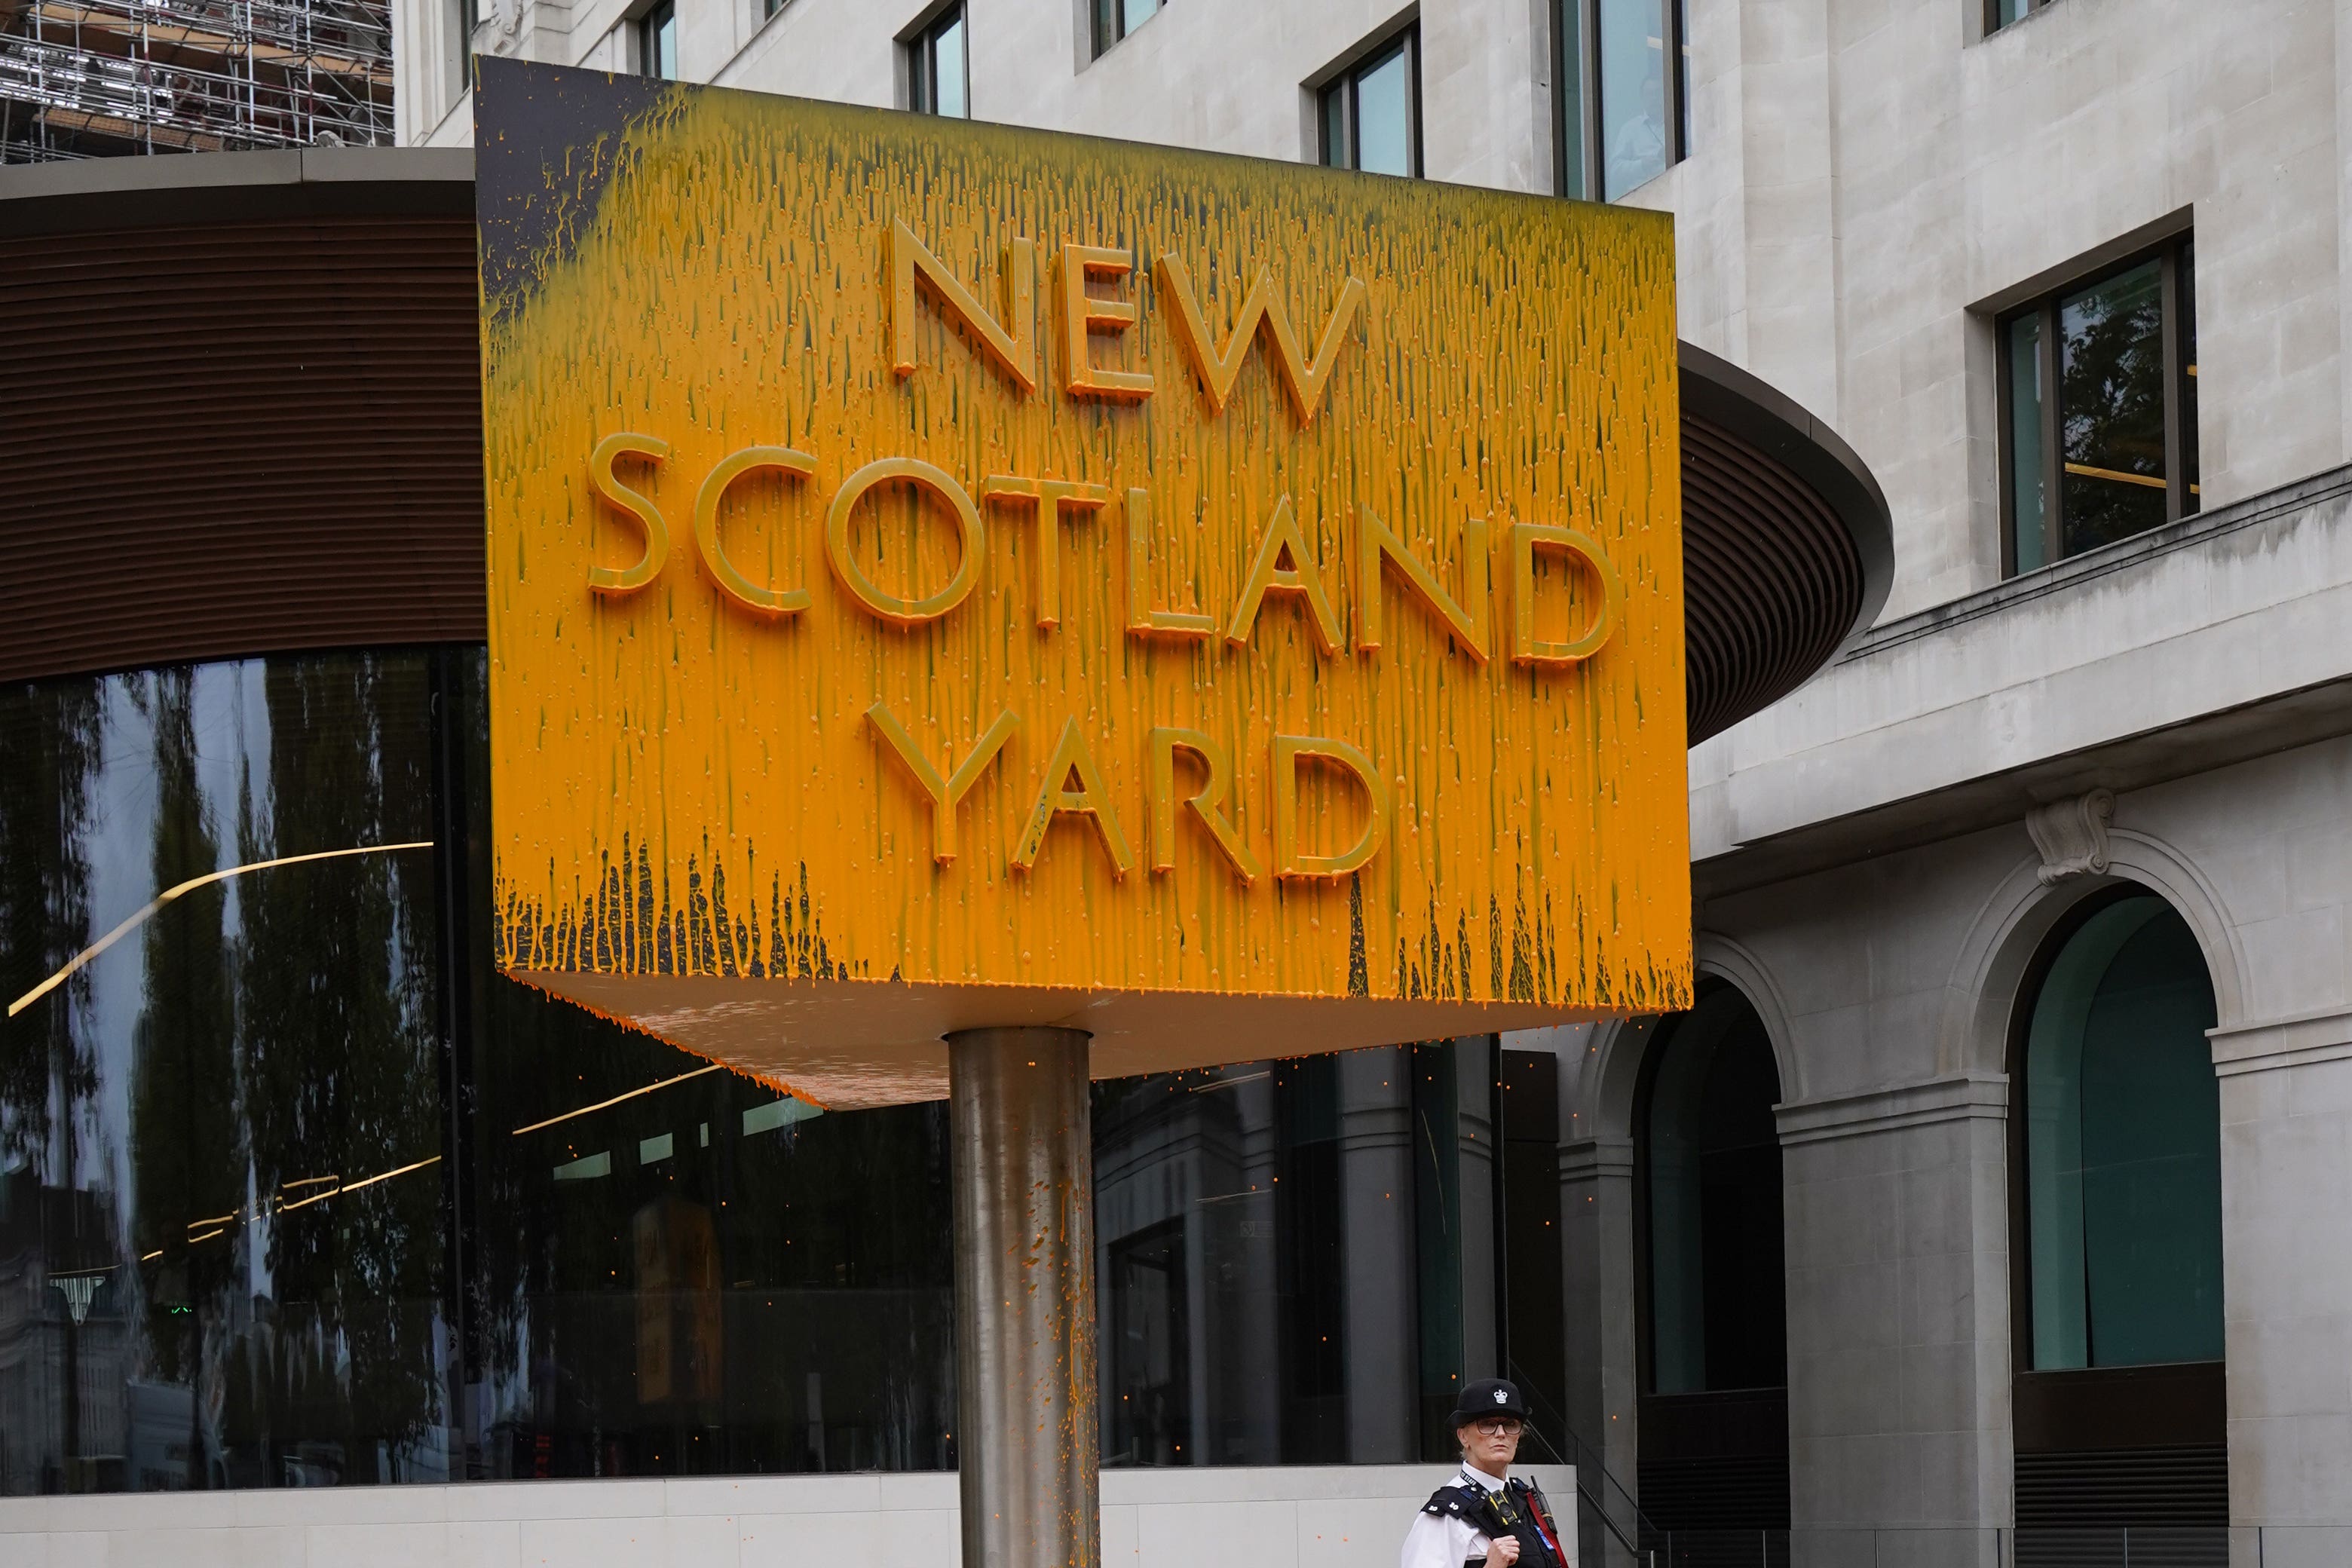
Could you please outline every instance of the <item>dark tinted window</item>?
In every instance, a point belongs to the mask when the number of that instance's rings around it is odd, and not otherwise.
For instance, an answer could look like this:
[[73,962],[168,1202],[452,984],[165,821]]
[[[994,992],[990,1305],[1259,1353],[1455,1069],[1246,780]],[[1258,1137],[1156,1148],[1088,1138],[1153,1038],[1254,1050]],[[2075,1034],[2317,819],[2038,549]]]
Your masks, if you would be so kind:
[[[0,700],[0,1490],[17,1493],[516,1479],[951,1468],[956,1380],[946,1107],[828,1112],[491,973],[481,649],[259,660],[9,688]],[[1094,1101],[1104,1435],[1113,1464],[1381,1462],[1450,1458],[1453,1394],[1510,1356],[1493,1303],[1551,1299],[1505,1289],[1503,1257],[1549,1258],[1533,1235],[1557,1229],[1556,1129],[1528,1124],[1537,1184],[1510,1201],[1495,1154],[1498,1057],[1491,1037],[1102,1083]],[[1530,1341],[1557,1331],[1556,1310],[1520,1325]],[[1497,1251],[1497,1215],[1530,1237]]]
[[18,1492],[447,1479],[454,1468],[440,1071],[439,921],[431,780],[433,671],[423,656],[383,656],[243,663],[17,688],[0,695],[0,900],[10,1012],[0,1029],[0,1342],[17,1348],[0,1366],[0,1491]]
[[2032,1368],[2044,1371],[2219,1360],[2224,1355],[2219,1090],[2206,1034],[2217,1016],[2209,973],[2189,927],[2162,899],[2142,893],[2105,905],[2079,926],[2056,953],[2035,997],[2025,1047],[2022,1095]]
[[2003,420],[2003,504],[2011,571],[2027,572],[2189,515],[2200,508],[2196,445],[2193,255],[2187,242],[2056,294],[2004,319],[2000,327]]
[[1321,89],[1322,162],[1330,166],[1406,176],[1421,174],[1417,28],[1409,27],[1343,71]]

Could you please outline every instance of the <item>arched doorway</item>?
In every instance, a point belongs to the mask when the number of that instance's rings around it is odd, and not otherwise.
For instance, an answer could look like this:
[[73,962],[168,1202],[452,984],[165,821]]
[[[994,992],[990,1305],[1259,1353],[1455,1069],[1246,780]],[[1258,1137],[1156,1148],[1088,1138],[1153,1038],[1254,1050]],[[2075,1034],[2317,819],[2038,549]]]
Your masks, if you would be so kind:
[[1738,1544],[1754,1562],[1759,1531],[1788,1530],[1790,1519],[1786,1310],[1781,1156],[1773,1109],[1782,1092],[1769,1039],[1756,1009],[1735,986],[1719,982],[1703,985],[1695,1009],[1671,1020],[1644,1066],[1635,1104],[1637,1218],[1643,1245],[1638,1465],[1642,1510],[1657,1532],[1674,1531],[1677,1562],[1705,1563],[1704,1542],[1717,1531],[1727,1550]]
[[2211,978],[2192,931],[2175,909],[2144,888],[2126,887],[2085,903],[2053,934],[2028,988],[2013,1035],[2011,1151],[2018,1562],[2085,1562],[2085,1551],[2124,1550],[2126,1529],[2145,1561],[2226,1562],[2227,1489],[2218,1084],[2206,1034],[2217,1018]]

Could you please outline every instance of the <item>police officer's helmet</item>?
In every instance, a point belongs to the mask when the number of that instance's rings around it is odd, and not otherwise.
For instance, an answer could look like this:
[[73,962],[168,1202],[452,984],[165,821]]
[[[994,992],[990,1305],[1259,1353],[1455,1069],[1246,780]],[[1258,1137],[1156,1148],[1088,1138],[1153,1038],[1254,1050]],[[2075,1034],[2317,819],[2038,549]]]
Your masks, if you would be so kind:
[[1457,1428],[1481,1419],[1495,1416],[1508,1416],[1526,1423],[1532,1419],[1515,1384],[1498,1378],[1470,1383],[1462,1391],[1453,1415],[1453,1424]]

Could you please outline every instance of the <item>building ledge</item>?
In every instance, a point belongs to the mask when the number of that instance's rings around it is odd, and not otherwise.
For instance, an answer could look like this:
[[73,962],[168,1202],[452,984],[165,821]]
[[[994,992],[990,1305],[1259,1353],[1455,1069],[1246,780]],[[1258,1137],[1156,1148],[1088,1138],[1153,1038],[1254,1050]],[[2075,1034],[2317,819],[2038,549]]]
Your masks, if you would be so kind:
[[1721,893],[2021,818],[2034,805],[2100,786],[2122,793],[2352,731],[2352,467],[2322,473],[1871,630],[1806,688],[1691,753],[1694,858],[1703,896]]

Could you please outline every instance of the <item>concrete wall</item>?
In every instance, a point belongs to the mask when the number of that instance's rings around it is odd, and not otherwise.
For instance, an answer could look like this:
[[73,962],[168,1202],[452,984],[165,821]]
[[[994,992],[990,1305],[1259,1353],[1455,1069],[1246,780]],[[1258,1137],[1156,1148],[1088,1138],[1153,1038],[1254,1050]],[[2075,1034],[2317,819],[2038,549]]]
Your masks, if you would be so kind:
[[[0,1560],[14,1568],[936,1568],[959,1559],[957,1479],[951,1472],[908,1475],[524,1482],[0,1500]],[[1418,1509],[1452,1471],[1442,1466],[1106,1471],[1101,1494],[1105,1568],[1187,1568],[1227,1562],[1278,1568],[1389,1568]],[[1575,1497],[1572,1469],[1539,1467],[1527,1471],[1556,1500]]]

